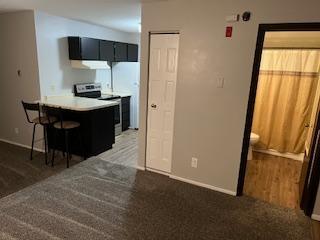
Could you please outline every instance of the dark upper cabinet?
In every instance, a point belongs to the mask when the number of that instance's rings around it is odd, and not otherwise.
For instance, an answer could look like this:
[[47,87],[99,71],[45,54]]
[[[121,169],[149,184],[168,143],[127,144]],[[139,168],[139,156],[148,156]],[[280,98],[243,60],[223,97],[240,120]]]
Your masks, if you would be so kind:
[[133,44],[103,40],[96,39],[83,37],[73,37],[68,37],[69,51],[69,60],[97,60],[115,62],[138,62],[138,44]]
[[114,43],[114,61],[117,62],[126,62],[128,58],[128,54],[127,43],[115,42]]
[[100,59],[99,40],[97,39],[88,38],[72,37],[68,37],[69,49],[69,58],[72,60],[98,60]]
[[131,62],[138,62],[138,45],[136,44],[128,44],[128,60],[126,61]]
[[100,40],[100,60],[107,61],[114,61],[114,42],[105,40]]
[[81,47],[82,59],[85,60],[99,60],[100,57],[99,52],[99,41],[98,39],[86,38],[81,38]]

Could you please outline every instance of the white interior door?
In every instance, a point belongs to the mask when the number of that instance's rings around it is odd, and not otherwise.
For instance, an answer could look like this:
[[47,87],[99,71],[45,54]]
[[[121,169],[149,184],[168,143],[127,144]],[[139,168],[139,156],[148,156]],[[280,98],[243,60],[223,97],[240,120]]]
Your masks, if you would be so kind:
[[152,34],[150,41],[149,76],[148,114],[147,143],[147,152],[146,167],[167,173],[171,172],[172,151],[173,133],[174,114],[176,87],[179,41],[179,34]]

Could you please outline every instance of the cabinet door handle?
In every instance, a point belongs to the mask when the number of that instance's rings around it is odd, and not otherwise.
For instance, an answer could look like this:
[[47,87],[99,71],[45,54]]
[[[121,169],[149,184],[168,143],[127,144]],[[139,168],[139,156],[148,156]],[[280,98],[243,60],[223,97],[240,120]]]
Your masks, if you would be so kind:
[[155,104],[151,104],[152,109],[153,108],[157,108],[157,105]]

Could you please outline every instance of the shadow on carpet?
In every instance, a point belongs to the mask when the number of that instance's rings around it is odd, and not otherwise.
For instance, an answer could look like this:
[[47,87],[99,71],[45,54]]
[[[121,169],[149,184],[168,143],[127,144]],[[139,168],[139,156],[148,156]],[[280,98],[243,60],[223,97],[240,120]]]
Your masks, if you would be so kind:
[[262,240],[310,240],[310,220],[299,212],[289,209],[285,209],[246,197],[234,197],[174,180],[164,176],[110,163],[96,158],[92,158],[43,181],[4,198],[0,200],[0,239],[99,239],[194,239],[253,240],[257,239]]

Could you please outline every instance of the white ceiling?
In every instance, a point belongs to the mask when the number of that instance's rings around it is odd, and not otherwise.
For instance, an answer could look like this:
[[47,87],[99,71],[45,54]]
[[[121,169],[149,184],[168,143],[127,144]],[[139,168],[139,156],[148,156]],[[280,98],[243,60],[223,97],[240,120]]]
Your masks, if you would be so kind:
[[83,21],[116,29],[128,32],[139,32],[141,17],[141,2],[162,1],[160,0],[0,0],[0,12],[6,12],[30,9],[42,11],[55,15],[69,18]]

